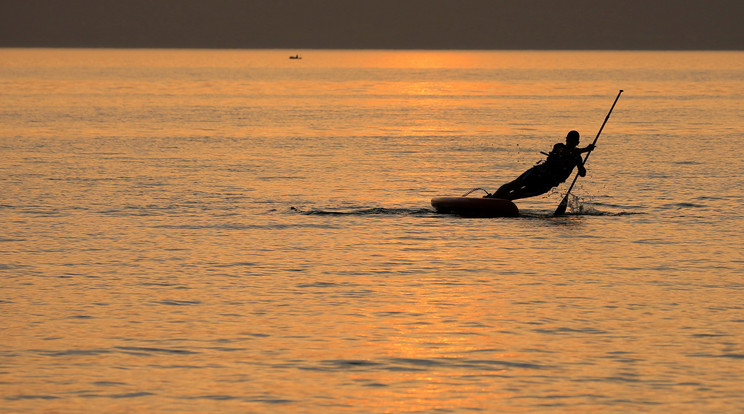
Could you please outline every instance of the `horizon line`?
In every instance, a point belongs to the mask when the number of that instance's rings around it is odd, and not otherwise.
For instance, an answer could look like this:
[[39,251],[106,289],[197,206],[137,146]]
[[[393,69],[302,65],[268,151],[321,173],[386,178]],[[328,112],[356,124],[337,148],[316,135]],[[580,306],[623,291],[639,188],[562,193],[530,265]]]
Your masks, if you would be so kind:
[[401,47],[397,48],[371,47],[350,48],[322,47],[291,48],[287,47],[204,47],[182,46],[75,46],[5,45],[0,45],[0,49],[76,49],[109,50],[190,50],[261,50],[294,51],[310,51],[314,50],[321,51],[475,51],[481,51],[485,52],[494,51],[529,51],[542,52],[555,51],[578,52],[582,51],[593,52],[744,52],[744,48],[737,49],[719,48],[698,49],[676,48],[645,48],[641,49],[609,48],[600,49],[590,48],[495,48],[491,49],[477,48],[443,48],[431,47],[411,48]]

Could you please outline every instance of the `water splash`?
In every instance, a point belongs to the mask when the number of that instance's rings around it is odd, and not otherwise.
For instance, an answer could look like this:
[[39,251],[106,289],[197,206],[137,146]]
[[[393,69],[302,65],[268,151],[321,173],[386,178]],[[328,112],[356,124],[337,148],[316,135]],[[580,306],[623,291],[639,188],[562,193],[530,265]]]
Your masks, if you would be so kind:
[[568,211],[574,214],[579,214],[579,215],[584,213],[584,206],[582,198],[573,194],[568,194]]

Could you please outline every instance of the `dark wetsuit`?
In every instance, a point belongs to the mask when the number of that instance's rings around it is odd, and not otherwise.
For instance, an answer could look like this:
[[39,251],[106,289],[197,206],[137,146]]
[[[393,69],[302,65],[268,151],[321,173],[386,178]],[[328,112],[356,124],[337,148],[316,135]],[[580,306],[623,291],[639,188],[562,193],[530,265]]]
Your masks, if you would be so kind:
[[570,148],[562,143],[556,143],[545,162],[540,162],[526,171],[515,180],[502,186],[492,197],[514,200],[515,199],[535,196],[546,193],[566,180],[571,174],[574,168],[579,166],[581,172],[583,169],[582,160],[580,155],[582,151],[576,148]]
[[546,161],[537,165],[532,168],[541,168],[547,176],[551,183],[552,188],[566,181],[573,171],[574,167],[582,166],[581,151],[575,148],[573,150],[562,143],[555,144]]

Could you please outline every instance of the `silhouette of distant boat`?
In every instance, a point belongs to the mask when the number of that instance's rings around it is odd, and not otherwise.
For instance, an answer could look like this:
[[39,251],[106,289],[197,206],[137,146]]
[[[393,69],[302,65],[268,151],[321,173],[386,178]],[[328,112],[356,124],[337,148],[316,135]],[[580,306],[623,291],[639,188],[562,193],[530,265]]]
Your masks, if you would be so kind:
[[290,56],[289,59],[301,59],[303,58],[299,55],[294,55],[296,56]]

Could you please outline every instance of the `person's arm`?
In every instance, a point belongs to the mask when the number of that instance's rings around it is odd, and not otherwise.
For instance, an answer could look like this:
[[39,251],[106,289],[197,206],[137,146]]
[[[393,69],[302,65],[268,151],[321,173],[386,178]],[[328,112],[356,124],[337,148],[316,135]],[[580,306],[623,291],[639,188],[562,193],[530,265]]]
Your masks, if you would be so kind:
[[595,145],[591,144],[586,147],[582,148],[579,148],[579,153],[591,152],[592,151],[596,148]]
[[581,157],[577,155],[575,159],[575,163],[577,167],[578,170],[578,174],[583,178],[586,174],[586,170],[583,164],[583,161]]

